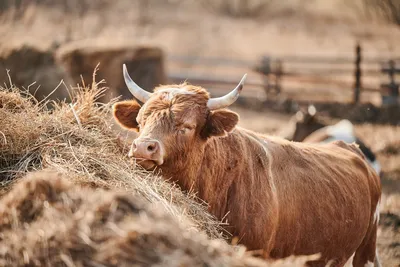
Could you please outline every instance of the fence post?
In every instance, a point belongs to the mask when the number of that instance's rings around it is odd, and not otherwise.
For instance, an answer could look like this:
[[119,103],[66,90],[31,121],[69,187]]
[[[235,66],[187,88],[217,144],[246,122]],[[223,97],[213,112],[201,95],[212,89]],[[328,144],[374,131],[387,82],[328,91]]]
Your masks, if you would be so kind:
[[396,69],[396,65],[394,60],[389,60],[389,72],[388,70],[389,80],[390,96],[391,96],[397,99],[399,95],[398,88],[399,87],[396,83],[395,79]]
[[271,86],[270,81],[270,75],[272,71],[271,62],[271,58],[267,56],[264,56],[261,61],[260,68],[257,70],[260,71],[263,75],[264,84],[263,88],[265,92],[265,96],[268,97],[269,95],[270,90]]
[[281,83],[283,71],[283,65],[282,60],[278,59],[276,62],[275,77],[275,94],[278,95],[281,93]]
[[392,59],[387,62],[387,69],[384,65],[381,70],[384,74],[389,76],[389,83],[382,83],[381,85],[382,105],[398,105],[399,103],[399,84],[396,83],[395,78],[396,72],[397,74],[396,64],[395,60]]
[[356,49],[356,50],[355,71],[354,76],[355,81],[354,84],[353,103],[355,104],[359,102],[360,98],[361,86],[361,75],[362,77],[361,68],[361,48],[360,44],[357,44]]

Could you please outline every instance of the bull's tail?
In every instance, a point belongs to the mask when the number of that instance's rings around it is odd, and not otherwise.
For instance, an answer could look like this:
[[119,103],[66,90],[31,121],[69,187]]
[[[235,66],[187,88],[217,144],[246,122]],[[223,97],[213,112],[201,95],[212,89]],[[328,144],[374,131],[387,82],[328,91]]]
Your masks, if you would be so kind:
[[382,265],[381,265],[377,249],[376,248],[375,254],[374,267],[382,267]]

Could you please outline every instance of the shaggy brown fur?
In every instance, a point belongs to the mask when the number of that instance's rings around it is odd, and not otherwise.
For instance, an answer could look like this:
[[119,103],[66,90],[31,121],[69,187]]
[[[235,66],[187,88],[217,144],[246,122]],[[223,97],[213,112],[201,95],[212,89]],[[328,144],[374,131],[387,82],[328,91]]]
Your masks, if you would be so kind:
[[[128,110],[134,110],[138,115],[136,119],[140,134],[139,138],[149,138],[157,140],[162,144],[164,153],[163,164],[157,167],[162,171],[163,176],[176,182],[185,190],[197,192],[199,196],[209,204],[209,211],[220,219],[224,219],[229,223],[228,230],[250,249],[263,249],[267,258],[279,258],[291,255],[322,253],[322,260],[314,262],[312,266],[322,266],[333,260],[333,266],[341,266],[356,252],[354,266],[362,266],[375,258],[375,244],[377,221],[374,217],[381,191],[379,178],[360,156],[344,143],[320,144],[292,143],[283,139],[265,136],[234,126],[238,120],[238,115],[228,110],[218,110],[210,111],[206,106],[208,94],[204,89],[184,84],[163,86],[155,90],[155,94],[141,107],[134,103]],[[116,103],[114,107],[114,117],[128,129],[127,119],[119,116],[128,112],[115,112],[124,107]],[[175,93],[156,93],[165,88],[176,88]]]
[[203,234],[188,230],[161,209],[149,206],[136,196],[132,194],[82,188],[73,185],[57,172],[39,172],[22,179],[9,194],[5,196],[0,204],[0,266],[75,266],[79,267],[108,266],[216,266],[258,266],[262,267],[275,266],[303,266],[304,259],[290,259],[280,264],[269,265],[245,254],[241,250],[236,251],[225,243],[217,240],[211,241]]

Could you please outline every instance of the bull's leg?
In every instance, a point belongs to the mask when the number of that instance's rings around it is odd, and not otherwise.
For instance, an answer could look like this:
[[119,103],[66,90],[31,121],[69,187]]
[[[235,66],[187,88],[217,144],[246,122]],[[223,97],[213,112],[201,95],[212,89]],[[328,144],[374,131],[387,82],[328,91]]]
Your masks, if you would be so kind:
[[373,266],[381,267],[379,260],[377,256],[376,240],[377,236],[377,220],[374,224],[374,225],[367,235],[360,247],[357,249],[353,262],[353,267],[375,267]]

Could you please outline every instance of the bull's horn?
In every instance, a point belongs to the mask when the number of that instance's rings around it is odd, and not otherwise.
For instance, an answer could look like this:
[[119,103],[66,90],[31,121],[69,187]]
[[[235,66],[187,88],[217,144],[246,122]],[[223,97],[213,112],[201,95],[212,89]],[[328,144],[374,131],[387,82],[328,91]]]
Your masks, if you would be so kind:
[[148,92],[140,87],[133,81],[128,72],[125,64],[123,64],[123,74],[125,82],[129,90],[135,98],[144,103],[151,97],[151,93]]
[[212,98],[208,100],[207,105],[207,107],[211,110],[213,110],[225,108],[229,106],[235,102],[239,96],[240,93],[243,87],[244,82],[248,74],[244,74],[243,78],[241,80],[235,89],[234,89],[229,93],[224,96],[216,98]]

